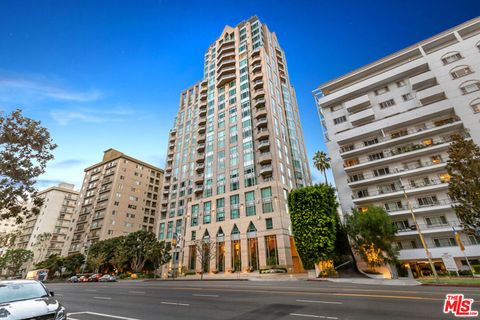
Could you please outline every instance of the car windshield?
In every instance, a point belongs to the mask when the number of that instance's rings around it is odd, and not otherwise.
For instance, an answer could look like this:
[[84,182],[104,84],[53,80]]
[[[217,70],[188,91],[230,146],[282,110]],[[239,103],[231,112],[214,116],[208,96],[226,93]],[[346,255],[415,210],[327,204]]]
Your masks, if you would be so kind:
[[7,303],[22,300],[34,299],[48,296],[48,294],[44,287],[39,283],[30,282],[26,283],[0,283],[0,303]]

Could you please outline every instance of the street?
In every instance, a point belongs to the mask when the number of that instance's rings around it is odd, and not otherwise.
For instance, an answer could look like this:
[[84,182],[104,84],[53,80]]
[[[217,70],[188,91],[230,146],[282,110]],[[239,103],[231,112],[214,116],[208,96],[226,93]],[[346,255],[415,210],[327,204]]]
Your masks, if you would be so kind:
[[156,281],[122,281],[117,283],[57,283],[47,284],[48,289],[55,292],[55,296],[64,304],[68,311],[70,320],[105,320],[118,319],[122,320],[179,319],[320,319],[389,319],[454,319],[452,314],[444,315],[442,311],[446,293],[463,293],[465,297],[474,299],[473,310],[479,310],[480,291],[476,288],[417,286],[411,287],[347,284],[334,283],[326,281]]

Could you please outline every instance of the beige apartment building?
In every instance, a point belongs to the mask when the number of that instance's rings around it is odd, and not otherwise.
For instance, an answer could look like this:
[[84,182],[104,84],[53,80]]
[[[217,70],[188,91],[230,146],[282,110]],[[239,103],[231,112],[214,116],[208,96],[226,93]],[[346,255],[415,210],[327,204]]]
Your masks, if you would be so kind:
[[209,272],[252,271],[272,267],[282,267],[292,272],[301,270],[301,264],[293,245],[287,202],[288,192],[294,188],[311,184],[311,180],[294,89],[290,83],[285,55],[279,44],[276,36],[255,16],[233,27],[226,26],[217,40],[211,44],[204,56],[204,79],[182,92],[180,97],[178,114],[170,134],[161,210],[158,228],[159,239],[170,241],[175,234],[181,236],[179,255],[174,257],[173,265],[186,270],[202,270],[195,247],[196,240],[210,240],[216,243],[216,255],[205,268]]
[[163,170],[113,149],[109,149],[104,152],[102,161],[85,169],[85,176],[81,190],[74,218],[73,236],[68,247],[68,253],[85,252],[86,248],[98,241],[131,233],[140,230],[155,231],[160,205],[160,196],[163,180]]
[[51,255],[55,254],[62,255],[66,255],[68,251],[67,245],[71,239],[73,230],[72,225],[72,221],[79,192],[74,190],[74,184],[61,183],[57,185],[38,192],[38,196],[42,198],[44,202],[38,215],[33,215],[27,218],[20,227],[20,234],[17,240],[17,247],[24,248],[30,250],[34,253],[34,257],[27,269],[30,268],[31,263],[37,263],[44,260]]
[[[454,203],[447,193],[450,178],[445,168],[448,160],[447,150],[451,142],[451,135],[458,133],[480,145],[480,18],[476,18],[322,85],[314,92],[324,132],[324,137],[332,162],[332,169],[343,213],[348,213],[355,207],[361,209],[373,205],[384,207],[391,216],[398,230],[396,244],[400,251],[400,260],[409,264],[416,275],[429,274],[430,267],[409,208],[410,203],[433,260],[438,269],[443,268],[442,256],[448,255],[454,258],[459,269],[468,269],[465,254],[474,263],[480,263],[480,238],[463,233],[459,220],[452,207]],[[461,251],[455,240],[453,228],[458,231],[465,246],[465,252]]]

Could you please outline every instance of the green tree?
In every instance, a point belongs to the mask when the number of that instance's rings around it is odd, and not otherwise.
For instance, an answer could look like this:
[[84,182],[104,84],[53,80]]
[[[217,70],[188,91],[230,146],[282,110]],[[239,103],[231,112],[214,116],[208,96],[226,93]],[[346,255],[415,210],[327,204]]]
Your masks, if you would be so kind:
[[10,249],[14,248],[16,240],[20,235],[20,230],[17,230],[13,231],[4,233],[0,233],[0,248],[4,249]]
[[130,266],[133,272],[138,273],[142,271],[147,261],[152,258],[152,254],[156,251],[154,249],[158,242],[156,236],[151,232],[140,230],[141,231],[134,232],[127,235],[124,243],[126,250],[127,255]]
[[66,269],[67,270],[75,274],[79,272],[81,267],[84,263],[85,261],[85,257],[84,255],[80,253],[75,253],[77,254],[70,255],[64,258],[64,262],[63,262]]
[[6,252],[4,256],[0,258],[0,269],[5,268],[9,271],[11,275],[16,276],[21,270],[22,266],[33,258],[33,252],[29,250],[23,249],[11,249]]
[[40,234],[36,237],[36,241],[33,245],[34,250],[37,254],[37,258],[34,258],[34,263],[38,263],[41,261],[38,261],[40,257],[44,255],[43,253],[47,251],[49,244],[50,246],[50,242],[52,235],[53,234],[46,232]]
[[313,161],[315,168],[324,174],[325,183],[328,183],[327,178],[326,171],[331,168],[331,163],[330,165],[331,160],[329,156],[323,151],[318,151],[314,154]]
[[87,263],[92,271],[92,272],[97,273],[98,273],[101,266],[107,261],[105,253],[101,252],[96,252],[98,253],[89,253],[87,261]]
[[288,203],[295,243],[299,254],[303,264],[306,269],[313,269],[315,264],[321,261],[333,259],[335,255],[335,249],[337,225],[337,204],[334,187],[326,184],[321,184],[317,185],[295,189],[288,195]]
[[370,206],[364,212],[354,209],[351,215],[346,216],[346,231],[352,241],[353,248],[367,264],[372,269],[390,263],[394,263],[397,261],[398,251],[393,245],[396,231],[391,219],[387,212],[381,207]]
[[151,252],[148,252],[149,259],[152,263],[154,270],[155,275],[157,270],[158,269],[163,265],[170,261],[172,257],[171,256],[169,252],[171,251],[171,244],[164,241],[157,241],[154,246],[151,247]]
[[471,140],[465,140],[462,136],[457,134],[452,137],[453,141],[448,150],[449,159],[447,163],[447,171],[450,176],[448,195],[457,202],[453,207],[462,224],[466,233],[474,234],[476,229],[480,227],[480,148]]
[[[38,214],[39,208],[42,204],[43,200],[37,196],[37,191],[34,185],[37,177],[45,172],[47,162],[53,159],[52,151],[56,148],[47,129],[41,126],[41,122],[24,117],[21,110],[17,110],[8,115],[0,114],[0,206],[3,210],[0,211],[0,219],[15,218],[19,224],[25,219],[23,218],[31,214]],[[32,199],[33,206],[30,211],[25,204]]]
[[54,255],[51,255],[46,259],[45,260],[35,264],[35,268],[40,269],[48,269],[49,271],[49,275],[53,276],[56,272],[62,273],[62,269],[64,266],[65,258],[57,254],[52,254]]

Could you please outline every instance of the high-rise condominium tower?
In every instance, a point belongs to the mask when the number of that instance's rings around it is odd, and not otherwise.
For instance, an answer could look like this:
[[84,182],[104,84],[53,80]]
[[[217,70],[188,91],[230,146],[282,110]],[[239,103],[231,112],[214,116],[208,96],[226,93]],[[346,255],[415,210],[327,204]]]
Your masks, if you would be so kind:
[[98,241],[126,234],[140,230],[154,231],[160,207],[160,195],[163,179],[163,170],[154,166],[131,157],[113,149],[109,149],[104,152],[102,161],[85,169],[85,176],[75,213],[73,235],[69,249],[69,253],[84,252],[87,247]]
[[181,93],[178,114],[170,134],[161,212],[158,229],[160,239],[171,240],[174,233],[184,235],[178,264],[188,270],[198,270],[202,268],[196,258],[195,241],[201,239],[209,239],[216,242],[216,256],[202,269],[217,272],[255,270],[272,266],[281,266],[293,271],[300,268],[299,257],[292,258],[293,243],[291,238],[290,221],[287,205],[287,194],[291,189],[312,183],[309,171],[294,89],[290,84],[284,52],[280,47],[276,36],[255,16],[234,27],[226,26],[220,36],[206,51],[204,63],[204,79]]
[[[381,206],[390,214],[398,230],[396,244],[400,251],[400,260],[408,264],[417,276],[430,270],[418,231],[409,208],[410,203],[436,267],[443,270],[442,255],[447,254],[454,258],[459,268],[468,268],[465,255],[474,261],[480,259],[480,238],[463,233],[457,216],[452,208],[453,202],[448,195],[448,183],[450,178],[445,168],[448,157],[447,151],[453,134],[463,134],[465,139],[470,139],[480,145],[480,19],[477,18],[400,51],[320,86],[315,92],[324,131],[327,148],[332,159],[332,168],[343,212],[348,213],[355,207],[362,209],[370,205]],[[466,249],[462,252],[456,242],[453,227],[460,233]]]
[[66,255],[68,251],[68,244],[72,235],[72,221],[77,199],[79,193],[74,190],[74,184],[61,183],[57,186],[48,188],[39,192],[38,196],[43,198],[43,204],[38,215],[33,215],[27,218],[24,223],[20,228],[21,232],[17,240],[17,246],[34,251],[33,263],[37,263],[45,259],[52,254]]

